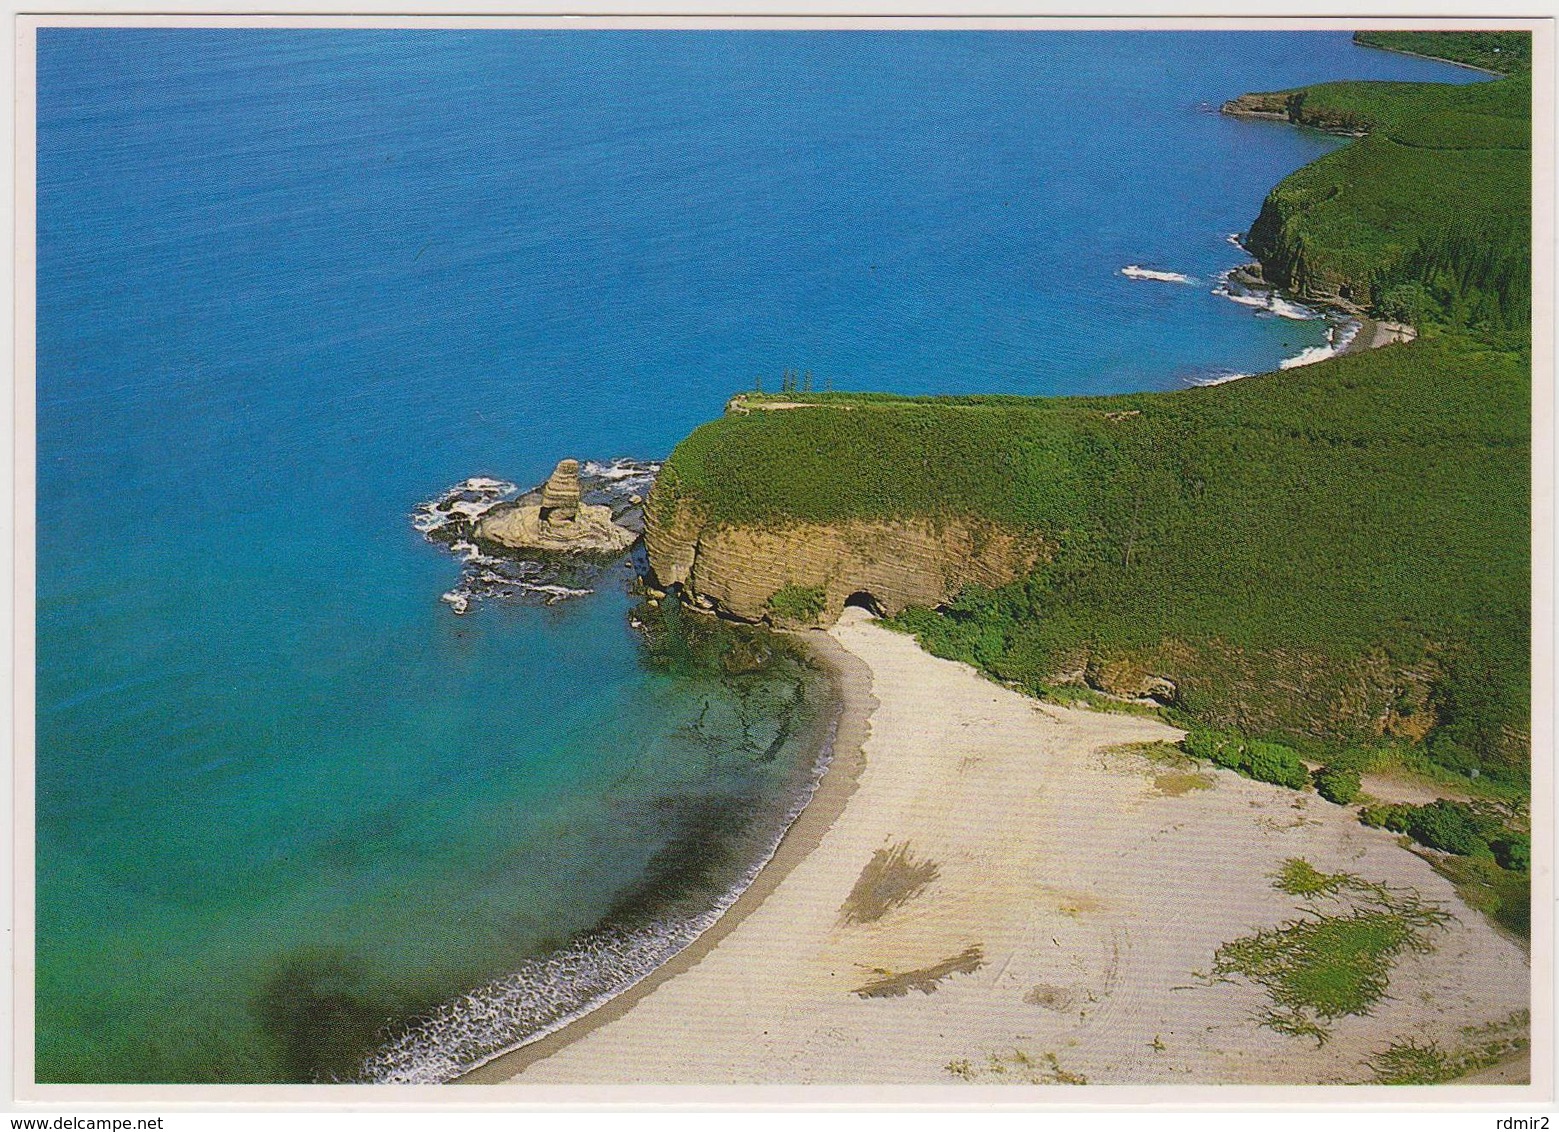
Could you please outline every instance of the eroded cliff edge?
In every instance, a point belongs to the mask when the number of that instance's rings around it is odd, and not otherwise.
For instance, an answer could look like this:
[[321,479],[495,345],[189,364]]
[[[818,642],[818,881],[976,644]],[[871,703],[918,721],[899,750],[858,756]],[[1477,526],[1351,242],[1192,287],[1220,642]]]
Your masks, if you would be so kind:
[[[888,616],[912,606],[936,607],[950,600],[966,585],[999,586],[1020,577],[1050,556],[1054,548],[1040,535],[1018,532],[978,517],[949,518],[855,519],[827,524],[779,519],[761,524],[714,522],[692,501],[657,499],[653,490],[646,512],[645,544],[654,581],[664,587],[677,587],[728,615],[750,621],[832,623],[852,598]],[[776,594],[809,590],[823,606],[812,618],[798,617],[772,605]]]
[[851,598],[893,615],[933,653],[969,662],[999,681],[1042,694],[1079,683],[1116,696],[1166,701],[1198,724],[1326,750],[1409,745],[1444,771],[1523,783],[1530,745],[1529,83],[1514,78],[1478,84],[1343,83],[1236,99],[1238,112],[1367,134],[1304,168],[1275,188],[1245,243],[1266,269],[1264,281],[1302,296],[1426,328],[1418,342],[1202,389],[1101,398],[897,397],[874,394],[748,394],[677,447],[657,484],[647,518],[647,550],[656,581],[711,609],[776,624],[830,621]]
[[1519,328],[1530,318],[1529,294],[1521,279],[1529,242],[1531,82],[1528,75],[1475,83],[1337,82],[1284,91],[1243,94],[1221,106],[1226,116],[1282,122],[1358,139],[1293,173],[1271,191],[1242,243],[1260,261],[1267,281],[1307,302],[1334,305],[1416,325],[1422,320]]

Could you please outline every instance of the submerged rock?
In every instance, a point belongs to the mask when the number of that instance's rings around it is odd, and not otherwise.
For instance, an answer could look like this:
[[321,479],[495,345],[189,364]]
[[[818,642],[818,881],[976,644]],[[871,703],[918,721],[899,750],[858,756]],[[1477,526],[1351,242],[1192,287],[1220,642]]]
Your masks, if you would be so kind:
[[627,551],[639,537],[637,533],[615,522],[612,507],[582,503],[578,461],[566,459],[559,462],[542,490],[539,504],[517,506],[483,515],[476,523],[474,533],[477,538],[511,549],[598,555],[615,555]]

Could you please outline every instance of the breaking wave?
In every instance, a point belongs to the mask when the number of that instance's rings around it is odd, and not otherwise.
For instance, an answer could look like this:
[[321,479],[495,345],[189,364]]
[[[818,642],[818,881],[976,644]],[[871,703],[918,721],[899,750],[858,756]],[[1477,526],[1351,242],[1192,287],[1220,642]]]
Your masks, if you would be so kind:
[[1279,368],[1285,370],[1296,368],[1327,360],[1345,352],[1361,329],[1361,324],[1356,320],[1350,319],[1330,325],[1327,331],[1327,343],[1307,348],[1293,357],[1282,360],[1279,364]]
[[1275,289],[1253,286],[1239,281],[1233,276],[1238,269],[1231,269],[1220,275],[1212,293],[1233,302],[1267,312],[1275,316],[1300,321],[1311,321],[1323,317],[1322,312],[1282,297]]
[[1323,317],[1321,313],[1315,310],[1284,299],[1275,293],[1269,296],[1267,307],[1272,313],[1280,317],[1301,321],[1308,321]]
[[435,499],[418,504],[412,514],[412,523],[415,529],[427,536],[440,531],[461,520],[473,521],[498,503],[512,500],[520,491],[514,483],[485,477],[472,477],[447,490]]
[[1188,377],[1186,380],[1188,384],[1198,387],[1214,386],[1253,376],[1250,372],[1219,372],[1207,375]]
[[1194,279],[1182,273],[1163,271],[1145,268],[1139,265],[1133,264],[1121,268],[1119,273],[1128,278],[1134,279],[1186,284],[1194,283]]

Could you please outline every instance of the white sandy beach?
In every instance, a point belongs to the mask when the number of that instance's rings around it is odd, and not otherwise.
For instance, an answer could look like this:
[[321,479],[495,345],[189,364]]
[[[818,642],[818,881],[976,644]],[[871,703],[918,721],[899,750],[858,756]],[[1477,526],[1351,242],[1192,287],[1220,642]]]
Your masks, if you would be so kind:
[[[1384,831],[1366,829],[1343,807],[1210,768],[1176,772],[1111,747],[1180,735],[1155,719],[1049,706],[1006,690],[849,610],[830,635],[869,669],[875,702],[858,783],[788,871],[711,945],[630,1003],[564,1037],[512,1078],[515,1085],[601,1084],[1332,1083],[1366,1080],[1365,1059],[1397,1039],[1435,1040],[1448,1050],[1464,1043],[1463,1028],[1504,1021],[1528,1006],[1528,964],[1523,951],[1458,901],[1449,884]],[[1457,919],[1434,936],[1434,952],[1399,959],[1385,1000],[1368,1016],[1339,1019],[1326,1045],[1259,1026],[1265,992],[1246,983],[1205,980],[1218,945],[1299,914],[1299,902],[1271,887],[1272,874],[1293,856],[1322,869],[1412,889],[1453,909]],[[885,871],[872,897],[857,880],[896,849],[902,869]]]

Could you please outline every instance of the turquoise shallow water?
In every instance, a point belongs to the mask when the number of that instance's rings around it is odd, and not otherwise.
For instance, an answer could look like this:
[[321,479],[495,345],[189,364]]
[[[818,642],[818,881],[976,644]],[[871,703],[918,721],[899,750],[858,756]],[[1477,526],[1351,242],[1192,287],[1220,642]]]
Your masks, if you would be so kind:
[[[44,29],[38,59],[38,1068],[40,1080],[277,1080],[343,1073],[378,1040],[400,1034],[411,1061],[443,1072],[496,1038],[451,1006],[465,992],[530,972],[487,1004],[569,978],[534,966],[616,913],[654,919],[635,895],[689,837],[756,853],[761,832],[711,828],[711,814],[783,812],[812,759],[806,727],[763,762],[796,672],[761,685],[646,666],[618,574],[555,606],[491,599],[460,618],[443,601],[461,566],[412,527],[414,508],[473,474],[537,483],[560,456],[657,458],[756,375],[806,368],[821,385],[917,392],[1089,393],[1165,387],[1269,368],[1322,342],[1323,324],[1260,315],[1213,295],[1219,273],[1244,259],[1230,243],[1280,176],[1336,146],[1337,139],[1210,112],[1233,94],[1340,77],[1475,79],[1469,71],[1353,47],[1342,34],[564,33]],[[743,871],[734,858],[669,889],[686,923]],[[1185,284],[1122,276],[1130,263],[1186,276]],[[808,719],[823,709],[805,678]]]

